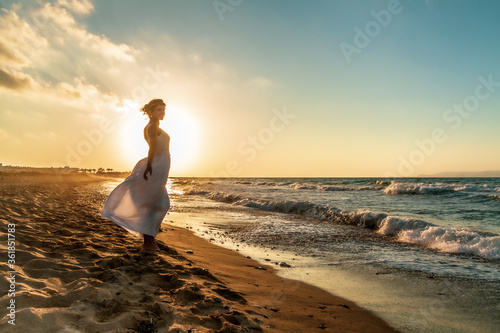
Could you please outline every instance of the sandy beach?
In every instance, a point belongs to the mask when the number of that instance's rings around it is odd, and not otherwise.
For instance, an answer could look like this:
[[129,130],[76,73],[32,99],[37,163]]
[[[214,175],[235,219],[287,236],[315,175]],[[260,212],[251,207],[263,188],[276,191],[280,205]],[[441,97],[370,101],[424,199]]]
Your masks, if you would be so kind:
[[[36,332],[394,332],[382,320],[351,302],[304,283],[279,277],[272,266],[265,266],[236,252],[213,244],[195,235],[189,230],[164,224],[164,228],[157,238],[162,251],[158,253],[141,250],[139,240],[111,222],[100,218],[99,214],[105,197],[99,189],[104,178],[85,177],[50,177],[46,178],[32,177],[3,179],[0,184],[2,251],[11,254],[11,263],[5,254],[2,263],[2,307],[4,312],[0,325],[1,332],[30,332],[36,327]],[[15,238],[15,248],[7,241]]]

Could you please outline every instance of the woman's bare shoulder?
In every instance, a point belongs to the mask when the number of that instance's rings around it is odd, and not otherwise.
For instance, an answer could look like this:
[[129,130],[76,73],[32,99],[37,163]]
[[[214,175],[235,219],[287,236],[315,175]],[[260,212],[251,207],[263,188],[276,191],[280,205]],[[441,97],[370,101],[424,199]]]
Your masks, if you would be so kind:
[[144,128],[144,132],[146,140],[148,140],[148,138],[156,138],[157,135],[159,131],[159,129],[158,125],[154,124],[149,124]]
[[147,131],[149,133],[158,132],[160,130],[158,125],[156,124],[148,124],[144,129],[144,131]]

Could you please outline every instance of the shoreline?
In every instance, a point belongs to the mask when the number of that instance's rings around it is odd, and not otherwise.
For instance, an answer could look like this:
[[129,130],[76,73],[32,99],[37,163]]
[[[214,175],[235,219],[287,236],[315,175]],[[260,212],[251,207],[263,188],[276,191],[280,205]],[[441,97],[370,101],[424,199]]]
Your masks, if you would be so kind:
[[169,226],[167,231],[159,234],[157,238],[180,252],[193,251],[188,258],[195,263],[203,267],[209,267],[210,272],[223,281],[232,289],[242,295],[251,303],[260,308],[260,311],[268,317],[266,332],[309,332],[314,330],[327,332],[331,331],[350,332],[397,332],[382,320],[369,311],[358,306],[353,302],[334,295],[318,287],[296,280],[280,277],[271,265],[264,265],[235,251],[213,244],[205,239],[195,235],[193,231],[181,227]]

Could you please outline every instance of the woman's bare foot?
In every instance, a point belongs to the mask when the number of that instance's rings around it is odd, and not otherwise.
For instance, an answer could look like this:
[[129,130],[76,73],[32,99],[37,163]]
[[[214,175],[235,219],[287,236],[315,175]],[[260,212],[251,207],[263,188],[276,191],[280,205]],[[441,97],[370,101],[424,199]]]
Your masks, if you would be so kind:
[[149,250],[157,252],[158,251],[160,251],[160,248],[155,244],[142,244],[142,248],[145,250]]
[[154,238],[155,237],[153,237],[149,235],[144,235],[144,243],[142,244],[142,248],[146,250],[159,251],[160,251],[160,249]]

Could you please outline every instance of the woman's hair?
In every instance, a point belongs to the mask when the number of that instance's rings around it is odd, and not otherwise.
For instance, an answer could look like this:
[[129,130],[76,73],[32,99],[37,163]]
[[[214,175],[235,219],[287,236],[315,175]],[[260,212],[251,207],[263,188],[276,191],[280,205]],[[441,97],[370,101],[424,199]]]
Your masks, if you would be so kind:
[[151,118],[151,115],[157,105],[162,105],[166,106],[162,99],[153,99],[148,103],[143,106],[140,110],[141,111],[146,115]]

